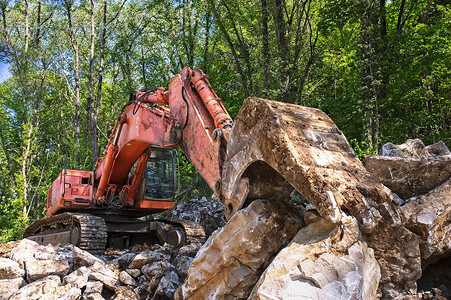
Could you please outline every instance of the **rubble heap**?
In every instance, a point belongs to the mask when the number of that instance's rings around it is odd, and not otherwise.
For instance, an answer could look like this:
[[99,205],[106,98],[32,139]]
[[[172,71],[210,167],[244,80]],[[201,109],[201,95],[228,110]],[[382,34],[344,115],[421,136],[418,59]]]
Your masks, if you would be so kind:
[[[189,244],[181,248],[175,248],[158,245],[137,245],[129,249],[107,249],[103,255],[94,255],[71,245],[62,246],[40,245],[30,240],[24,239],[22,241],[3,244],[0,250],[0,300],[7,299],[13,300],[18,299],[173,299],[176,289],[184,281],[193,258],[201,245],[197,244]],[[209,200],[203,198],[188,201],[178,206],[170,213],[170,217],[178,216],[182,219],[194,221],[206,226],[206,231],[211,233],[216,227],[225,224],[224,210],[222,204],[214,199]]]
[[[451,260],[451,177],[451,155],[445,144],[439,143],[425,147],[420,140],[410,140],[402,145],[385,144],[380,155],[365,158],[365,167],[355,160],[351,149],[349,155],[358,174],[364,174],[355,186],[365,198],[360,200],[342,198],[342,205],[336,207],[338,220],[324,215],[326,206],[319,200],[313,202],[292,194],[288,201],[257,199],[233,215],[226,225],[223,207],[217,200],[197,199],[180,205],[167,216],[195,221],[203,225],[210,236],[204,245],[193,244],[177,249],[159,245],[137,246],[127,250],[107,250],[103,256],[95,256],[71,245],[62,247],[42,246],[26,239],[1,247],[7,251],[0,251],[0,299],[259,299],[396,299],[400,300],[427,299],[451,299],[451,271],[448,266]],[[368,212],[376,224],[369,230],[362,219]],[[363,212],[356,214],[345,207],[357,201]],[[332,185],[333,178],[322,178],[339,193],[343,187]],[[345,193],[352,195],[349,188]],[[366,187],[365,180],[371,182]]]

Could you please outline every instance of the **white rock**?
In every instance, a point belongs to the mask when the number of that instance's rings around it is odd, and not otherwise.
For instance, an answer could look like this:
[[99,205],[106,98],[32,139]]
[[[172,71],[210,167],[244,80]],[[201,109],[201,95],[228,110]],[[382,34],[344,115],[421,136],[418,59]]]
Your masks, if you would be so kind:
[[103,283],[98,281],[88,281],[86,285],[86,288],[84,294],[94,294],[96,293],[101,294],[103,289]]
[[22,277],[18,278],[12,279],[1,279],[0,282],[0,299],[9,299],[10,296],[19,290],[22,286],[26,285],[26,283]]
[[81,289],[75,287],[71,287],[70,283],[69,285],[60,286],[56,287],[51,290],[46,292],[40,299],[41,300],[52,300],[56,299],[61,300],[76,300],[80,297],[81,293]]
[[21,288],[10,297],[9,300],[40,299],[46,292],[51,290],[59,286],[61,282],[60,277],[55,275],[51,275],[31,283]]
[[141,268],[145,265],[151,263],[155,261],[159,261],[165,259],[165,260],[169,260],[170,256],[162,253],[150,250],[147,250],[140,253],[134,257],[133,258],[128,268],[131,269],[137,268]]
[[126,271],[121,271],[119,275],[119,281],[124,284],[126,285],[135,286],[137,285],[136,282],[133,278],[133,277],[129,275]]
[[80,289],[86,286],[88,279],[90,270],[86,267],[83,266],[63,278],[63,284],[69,284],[73,287],[79,288]]
[[0,280],[3,279],[10,279],[22,277],[24,276],[25,272],[24,270],[20,268],[19,263],[10,259],[0,257]]
[[83,266],[89,267],[90,266],[94,265],[96,262],[100,264],[105,264],[103,260],[95,256],[88,252],[78,248],[79,247],[73,247],[72,252],[74,264],[74,268],[77,269]]

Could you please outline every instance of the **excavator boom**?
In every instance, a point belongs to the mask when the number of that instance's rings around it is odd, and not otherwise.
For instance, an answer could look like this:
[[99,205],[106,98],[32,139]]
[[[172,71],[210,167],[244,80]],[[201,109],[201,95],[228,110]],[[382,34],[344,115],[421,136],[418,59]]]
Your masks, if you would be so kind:
[[[208,76],[201,71],[185,68],[170,81],[168,92],[163,88],[141,92],[136,92],[119,115],[102,158],[97,161],[94,172],[64,169],[49,190],[47,206],[47,218],[44,225],[41,220],[28,228],[25,235],[55,236],[53,228],[62,218],[52,217],[62,213],[74,223],[80,223],[77,216],[68,217],[70,213],[87,213],[102,217],[105,221],[109,232],[120,232],[125,225],[133,223],[134,218],[170,209],[174,206],[175,188],[175,169],[173,148],[180,148],[218,196],[221,194],[221,180],[222,166],[224,162],[228,135],[232,127],[232,120],[208,81]],[[181,244],[182,234],[163,233],[164,224],[157,226],[155,222],[152,226],[139,224],[134,227],[142,233],[149,230],[160,231],[160,240],[165,240],[165,236],[169,236],[172,244]],[[185,235],[190,225],[182,224]],[[44,227],[46,232],[40,232]],[[71,232],[76,234],[72,227]]]

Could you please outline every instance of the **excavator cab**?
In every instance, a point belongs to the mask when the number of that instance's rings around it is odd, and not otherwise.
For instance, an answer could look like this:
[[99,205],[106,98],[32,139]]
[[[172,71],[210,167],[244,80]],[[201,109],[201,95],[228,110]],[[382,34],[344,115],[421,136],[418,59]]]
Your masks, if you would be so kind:
[[147,161],[146,167],[144,171],[144,200],[167,201],[173,201],[176,195],[177,189],[177,171],[175,161],[176,154],[174,149],[156,148],[152,148],[151,154]]

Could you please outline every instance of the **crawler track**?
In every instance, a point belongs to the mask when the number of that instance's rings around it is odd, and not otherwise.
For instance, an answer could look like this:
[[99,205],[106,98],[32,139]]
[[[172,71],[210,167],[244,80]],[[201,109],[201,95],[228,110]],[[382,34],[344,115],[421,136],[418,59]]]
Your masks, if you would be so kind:
[[107,238],[107,228],[104,219],[100,217],[88,214],[72,213],[68,212],[34,221],[24,232],[24,237],[33,240],[42,244],[62,244],[71,243],[83,249],[91,251],[102,251],[105,249]]
[[[192,243],[205,243],[205,233],[203,227],[198,224],[191,221],[178,219],[159,219],[152,221],[142,221],[136,220],[135,223],[141,225],[137,227],[126,227],[135,222],[115,223],[114,229],[112,223],[99,216],[89,214],[73,213],[67,212],[37,220],[30,225],[24,232],[24,237],[35,241],[41,244],[72,244],[82,249],[93,252],[99,252],[105,249],[110,234],[117,234],[122,232],[126,235],[140,234],[159,235],[161,241],[170,243],[174,238],[174,233],[181,231],[176,235],[178,242],[172,245],[178,247]],[[157,226],[151,226],[152,223]],[[151,228],[155,228],[154,232]]]

